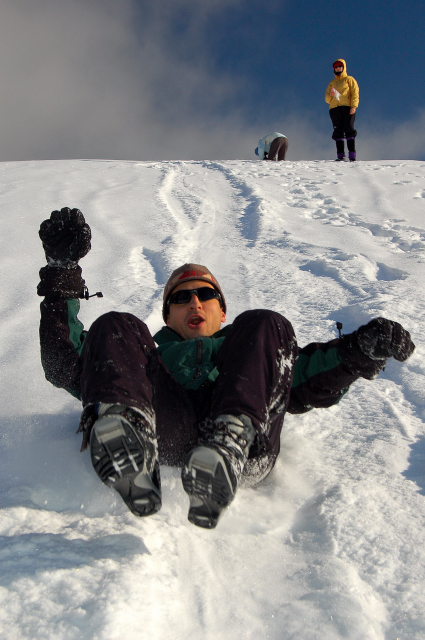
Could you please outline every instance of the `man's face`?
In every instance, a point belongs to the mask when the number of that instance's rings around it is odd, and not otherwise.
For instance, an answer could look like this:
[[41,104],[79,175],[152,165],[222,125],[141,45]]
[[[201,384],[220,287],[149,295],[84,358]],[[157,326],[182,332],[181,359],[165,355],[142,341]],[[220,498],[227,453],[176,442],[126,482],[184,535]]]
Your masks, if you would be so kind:
[[343,66],[341,65],[342,66],[338,66],[334,68],[334,70],[335,74],[341,74],[343,70]]
[[[170,304],[167,319],[167,326],[174,330],[184,339],[193,339],[199,337],[207,337],[212,335],[221,328],[221,323],[225,322],[225,315],[217,299],[208,300],[204,302],[200,302],[195,294],[192,294],[190,302],[183,304]],[[193,289],[203,287],[208,287],[214,289],[214,287],[208,283],[203,281],[194,280],[180,284],[173,289],[172,293],[185,289]]]

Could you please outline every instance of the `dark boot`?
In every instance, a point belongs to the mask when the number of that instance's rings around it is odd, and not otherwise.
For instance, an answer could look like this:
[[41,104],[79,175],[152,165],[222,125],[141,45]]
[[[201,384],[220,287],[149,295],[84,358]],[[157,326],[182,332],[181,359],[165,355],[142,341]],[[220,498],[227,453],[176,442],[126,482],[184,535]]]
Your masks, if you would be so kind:
[[336,142],[337,158],[336,161],[341,161],[345,160],[345,152],[344,139],[342,138],[343,139],[338,139],[334,142]]
[[204,435],[198,446],[189,453],[182,470],[182,478],[183,486],[190,499],[188,518],[191,523],[204,528],[211,529],[215,527],[222,512],[233,500],[247,459],[249,449],[255,438],[255,430],[250,419],[245,416],[222,415],[212,421],[207,419],[200,427]]
[[92,428],[90,443],[91,458],[94,469],[102,482],[116,490],[132,513],[137,516],[148,516],[158,511],[161,507],[161,489],[155,430],[148,419],[140,410],[119,405],[100,403],[98,409],[98,418]]
[[351,138],[347,138],[347,146],[349,153],[349,158],[350,162],[355,161],[356,161],[355,139],[356,138],[352,137]]

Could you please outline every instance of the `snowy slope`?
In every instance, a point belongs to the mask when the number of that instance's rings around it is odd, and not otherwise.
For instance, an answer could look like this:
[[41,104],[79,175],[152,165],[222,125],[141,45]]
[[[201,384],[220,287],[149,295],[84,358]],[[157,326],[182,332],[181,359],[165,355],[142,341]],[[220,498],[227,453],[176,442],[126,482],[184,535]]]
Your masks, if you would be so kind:
[[[417,640],[425,638],[425,433],[424,294],[425,256],[425,162],[385,161],[342,165],[324,161],[272,163],[250,161],[196,162],[53,161],[0,163],[2,302],[0,332],[1,361],[0,492],[0,636],[1,640],[123,640],[220,640],[323,640]],[[79,454],[80,440],[75,434],[80,410],[79,402],[46,382],[39,362],[37,281],[44,257],[37,233],[40,222],[61,206],[80,207],[93,230],[93,250],[81,263],[91,293],[102,290],[105,298],[83,301],[80,316],[86,327],[102,312],[114,309],[133,312],[146,321],[153,332],[161,326],[161,290],[171,270],[185,261],[206,263],[221,283],[229,306],[228,321],[247,308],[266,307],[286,315],[294,325],[300,345],[337,336],[335,321],[342,321],[346,333],[379,314],[401,322],[412,334],[418,349],[404,365],[391,360],[377,381],[358,381],[338,407],[285,418],[281,456],[272,475],[256,489],[242,489],[215,531],[204,531],[187,523],[187,502],[177,469],[163,468],[163,509],[152,518],[136,519],[113,492],[102,485],[91,468],[89,454]]]

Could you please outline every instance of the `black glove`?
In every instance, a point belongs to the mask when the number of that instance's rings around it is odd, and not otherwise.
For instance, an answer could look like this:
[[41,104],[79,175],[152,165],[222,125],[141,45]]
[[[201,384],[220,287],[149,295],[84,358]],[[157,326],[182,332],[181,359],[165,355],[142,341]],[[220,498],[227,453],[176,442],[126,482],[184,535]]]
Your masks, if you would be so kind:
[[405,330],[401,324],[381,317],[379,317],[362,326],[355,332],[358,346],[363,353],[373,360],[379,360],[393,357],[398,361],[402,362],[408,359],[415,349],[415,345],[411,339],[409,332]]
[[85,221],[84,217],[80,210],[65,207],[60,211],[56,210],[51,213],[50,219],[43,221],[40,226],[39,235],[42,242],[46,257],[47,262],[50,267],[59,267],[68,269],[76,267],[79,260],[87,254],[91,247],[91,231],[89,226]]

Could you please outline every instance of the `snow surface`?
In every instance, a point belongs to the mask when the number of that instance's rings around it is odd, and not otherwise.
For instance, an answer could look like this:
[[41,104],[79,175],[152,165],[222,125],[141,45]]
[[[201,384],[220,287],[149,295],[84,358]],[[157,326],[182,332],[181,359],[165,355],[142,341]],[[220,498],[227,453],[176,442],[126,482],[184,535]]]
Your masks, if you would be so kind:
[[[269,163],[257,161],[139,162],[73,160],[0,163],[2,307],[1,311],[0,584],[0,639],[5,640],[124,640],[218,640],[316,640],[409,640],[425,638],[425,426],[424,299],[425,251],[425,162],[381,161],[345,164],[323,161]],[[75,399],[45,381],[39,359],[37,281],[45,258],[37,235],[40,222],[62,206],[80,207],[93,230],[93,250],[81,263],[91,294],[101,289],[105,298],[83,301],[80,316],[86,327],[101,313],[114,309],[132,312],[146,321],[153,332],[160,328],[162,287],[171,270],[186,261],[206,263],[222,284],[228,303],[228,321],[247,308],[265,307],[281,312],[293,322],[300,344],[337,337],[335,322],[342,321],[346,333],[379,314],[401,322],[412,334],[418,349],[404,365],[392,360],[376,381],[359,380],[337,407],[286,418],[282,435],[282,452],[273,473],[256,489],[241,489],[215,531],[205,531],[187,523],[187,498],[182,489],[178,469],[163,467],[163,509],[146,520],[134,517],[115,493],[101,484],[91,467],[89,453],[79,454],[80,438],[75,434],[81,406]]]

